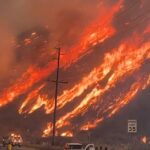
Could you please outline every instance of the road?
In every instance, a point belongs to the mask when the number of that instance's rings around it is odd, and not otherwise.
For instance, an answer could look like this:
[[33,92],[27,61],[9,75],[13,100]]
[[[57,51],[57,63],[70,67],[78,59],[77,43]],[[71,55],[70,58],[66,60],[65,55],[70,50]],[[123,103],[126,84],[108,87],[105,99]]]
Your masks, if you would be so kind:
[[[40,149],[26,147],[13,147],[12,150],[38,150]],[[0,150],[7,150],[7,148],[5,147],[0,147]]]

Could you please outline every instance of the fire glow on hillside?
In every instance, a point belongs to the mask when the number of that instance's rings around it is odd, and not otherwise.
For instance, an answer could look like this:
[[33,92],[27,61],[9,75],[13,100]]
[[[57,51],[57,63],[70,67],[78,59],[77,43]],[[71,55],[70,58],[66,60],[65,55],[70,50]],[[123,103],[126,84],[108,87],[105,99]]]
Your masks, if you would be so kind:
[[[97,61],[98,63],[87,73],[80,77],[80,80],[70,87],[65,89],[58,97],[58,112],[65,109],[65,113],[57,118],[56,126],[58,135],[72,137],[76,131],[88,130],[95,128],[106,120],[110,118],[120,111],[125,106],[129,104],[136,96],[150,85],[150,72],[144,70],[143,66],[150,60],[150,25],[146,25],[143,32],[136,32],[131,33],[130,37],[125,38],[115,46],[104,53],[102,59]],[[48,87],[46,79],[53,74],[56,68],[56,60],[49,60],[46,66],[42,67],[31,65],[14,84],[11,85],[0,93],[0,108],[16,100],[17,97],[27,92],[26,95],[18,109],[18,113],[22,116],[24,114],[29,115],[41,108],[43,108],[45,115],[52,115],[54,107],[54,100],[52,96],[49,96],[49,93],[44,92]],[[118,0],[111,8],[108,13],[106,8],[105,14],[92,21],[90,25],[85,28],[77,43],[65,50],[66,54],[61,56],[61,69],[64,71],[69,69],[88,55],[90,56],[91,54],[101,50],[101,46],[118,34],[117,29],[114,24],[114,20],[116,16],[123,8],[124,4],[124,0]],[[52,123],[48,122],[41,136],[46,137],[52,134]],[[33,38],[28,38],[24,39],[24,45],[27,46],[31,44],[33,39],[37,38],[37,33],[32,31],[31,36]],[[89,112],[94,113],[93,117],[88,116]],[[78,118],[88,118],[77,122]],[[46,55],[41,54],[41,59]],[[77,126],[74,126],[74,121],[76,121]],[[72,109],[67,110],[70,105]],[[50,57],[56,54],[49,54]],[[130,22],[125,24],[129,26]],[[88,63],[93,63],[89,61]],[[119,33],[123,34],[124,32]]]

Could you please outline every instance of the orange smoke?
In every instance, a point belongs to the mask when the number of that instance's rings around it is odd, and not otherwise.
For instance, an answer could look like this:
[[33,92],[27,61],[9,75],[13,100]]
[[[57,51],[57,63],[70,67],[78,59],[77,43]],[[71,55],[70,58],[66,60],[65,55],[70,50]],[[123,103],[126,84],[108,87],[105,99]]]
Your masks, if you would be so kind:
[[47,128],[43,131],[43,135],[41,136],[45,137],[49,136],[50,133],[53,126],[52,123],[48,123],[47,126]]

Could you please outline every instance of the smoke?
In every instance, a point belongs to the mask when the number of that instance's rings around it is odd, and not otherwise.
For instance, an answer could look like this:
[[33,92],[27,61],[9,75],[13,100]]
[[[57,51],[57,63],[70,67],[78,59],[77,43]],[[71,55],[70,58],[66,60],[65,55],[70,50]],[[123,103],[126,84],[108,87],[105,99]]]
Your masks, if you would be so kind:
[[82,30],[85,26],[90,21],[95,18],[98,11],[98,6],[97,8],[98,1],[96,0],[92,1],[92,2],[88,0],[86,3],[81,0],[75,0],[71,1],[67,0],[59,0],[59,2],[54,0],[48,1],[50,0],[41,1],[43,0],[22,0],[18,1],[10,0],[11,1],[5,0],[7,1],[1,1],[0,3],[1,9],[1,13],[0,14],[1,20],[5,21],[14,34],[19,34],[23,31],[25,31],[32,28],[36,26],[49,26],[50,31],[53,32],[55,40],[59,38],[64,38],[64,34],[70,34],[69,31],[70,29],[79,28]]
[[[70,46],[78,41],[78,37],[82,34],[83,29],[94,19],[97,17],[99,11],[98,0],[91,1],[87,0],[85,3],[81,0],[61,0],[57,1],[53,0],[19,0],[21,1],[13,0],[6,0],[4,1],[0,1],[0,25],[1,23],[0,32],[0,79],[1,83],[0,87],[1,91],[4,87],[6,87],[10,84],[15,82],[16,79],[28,69],[30,65],[37,65],[41,67],[46,65],[49,60],[49,53],[57,44],[59,40],[64,48]],[[33,41],[30,45],[26,45],[23,43],[25,39],[29,39]],[[33,32],[37,33],[36,37],[32,37]],[[45,56],[40,57],[42,53]]]
[[[85,28],[89,26],[91,23],[97,16],[102,17],[104,12],[108,11],[111,7],[113,3],[118,2],[117,0],[112,1],[110,0],[101,1],[99,0],[85,0],[87,1],[79,0],[58,0],[60,1],[52,0],[6,0],[4,1],[0,1],[0,23],[3,24],[0,28],[0,82],[1,80],[0,90],[3,90],[7,84],[13,83],[31,66],[45,67],[50,60],[51,51],[57,44],[59,40],[62,47],[66,49],[71,47],[79,41],[82,34]],[[137,29],[143,31],[143,26],[147,26],[147,21],[143,20],[144,15],[148,16],[149,15],[141,12],[145,12],[144,11],[139,0],[135,0],[131,3],[129,0],[124,2],[125,3],[121,12],[117,13],[113,22],[117,32],[114,37],[109,39],[105,42],[93,48],[95,50],[92,54],[90,53],[76,64],[71,67],[65,72],[61,73],[64,74],[64,78],[61,76],[62,79],[65,79],[67,73],[67,82],[70,77],[71,79],[69,84],[70,88],[74,82],[77,82],[77,78],[81,78],[83,74],[88,73],[95,65],[101,63],[97,60],[101,60],[104,52],[108,51],[115,47],[124,37],[125,31],[128,36],[131,36],[131,33],[137,30]],[[20,100],[29,92],[34,89],[30,88],[26,94],[23,89],[15,98]],[[104,79],[100,85],[105,86],[109,77],[113,73],[112,71],[105,82]],[[48,87],[48,92],[53,89]],[[61,86],[60,91],[64,90]],[[75,76],[74,74],[78,74],[80,76]],[[8,96],[10,91],[12,91],[8,89]],[[93,114],[91,114],[91,118],[93,118]],[[78,68],[74,68],[78,65]],[[144,2],[142,4],[144,7]],[[142,17],[142,21],[140,20]],[[22,96],[21,94],[25,94]]]
[[0,33],[0,79],[2,79],[6,78],[12,64],[13,64],[14,60],[14,56],[13,52],[14,54],[13,47],[13,38],[11,34],[6,26],[1,24]]
[[[52,48],[55,47],[59,40],[61,42],[62,46],[66,47],[71,45],[77,41],[83,30],[93,19],[97,17],[100,8],[98,0],[91,1],[87,0],[85,3],[81,0],[72,0],[74,1],[66,0],[59,0],[59,2],[54,0],[48,1],[50,0],[19,0],[21,1],[13,0],[6,0],[4,1],[0,1],[0,23],[4,25],[0,29],[0,74],[0,80],[3,80],[4,83],[7,82],[11,75],[15,79],[27,69],[30,64],[46,64],[49,60],[48,58],[43,61],[40,61],[41,53],[45,53],[46,56]],[[34,41],[29,45],[23,45],[22,43],[27,37]],[[31,38],[31,34],[37,31],[39,39],[37,40]],[[47,35],[43,35],[45,31],[46,29]],[[45,39],[47,43],[45,45]],[[4,81],[4,77],[6,80]]]

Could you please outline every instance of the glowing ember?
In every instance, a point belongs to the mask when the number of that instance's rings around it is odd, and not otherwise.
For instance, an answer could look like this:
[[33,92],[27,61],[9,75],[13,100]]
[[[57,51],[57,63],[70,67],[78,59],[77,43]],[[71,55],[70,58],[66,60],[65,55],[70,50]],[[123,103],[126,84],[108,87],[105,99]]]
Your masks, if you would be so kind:
[[52,126],[52,123],[48,123],[47,126],[47,127],[43,132],[43,133],[42,137],[46,137],[49,136]]
[[73,133],[69,131],[65,131],[67,132],[64,132],[60,135],[63,137],[73,137]]
[[141,138],[141,142],[145,144],[147,144],[147,137],[145,136]]

